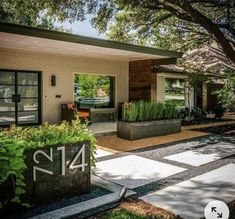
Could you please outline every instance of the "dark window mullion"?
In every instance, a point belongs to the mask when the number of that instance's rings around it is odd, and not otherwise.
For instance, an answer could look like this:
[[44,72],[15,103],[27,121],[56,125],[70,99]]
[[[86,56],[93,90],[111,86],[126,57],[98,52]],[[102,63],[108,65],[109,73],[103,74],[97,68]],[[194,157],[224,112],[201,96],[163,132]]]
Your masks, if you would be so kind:
[[[18,126],[18,104],[16,100],[15,105],[15,122]],[[16,71],[15,74],[15,94],[17,97],[18,93],[18,85],[17,87],[18,81],[18,76]]]
[[21,100],[26,99],[38,99],[38,97],[22,97],[21,95]]
[[22,86],[27,87],[25,86],[31,87],[35,87],[33,86],[37,87],[39,85],[28,85],[18,84],[18,86]]
[[7,110],[9,111],[0,111],[0,113],[12,112],[16,112],[15,111],[11,111]]
[[38,110],[31,110],[23,111],[21,110],[17,112],[39,112],[39,108]]

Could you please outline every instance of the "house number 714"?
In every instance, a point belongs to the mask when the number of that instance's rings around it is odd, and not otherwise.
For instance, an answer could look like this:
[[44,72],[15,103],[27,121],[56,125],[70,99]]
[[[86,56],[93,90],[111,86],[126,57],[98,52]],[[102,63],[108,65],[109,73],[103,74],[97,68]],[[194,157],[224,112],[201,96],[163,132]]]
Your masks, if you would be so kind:
[[[85,144],[83,144],[81,148],[75,156],[73,160],[68,162],[67,168],[69,169],[73,169],[80,168],[83,170],[81,171],[85,171],[85,167],[87,166],[87,163],[85,163]],[[53,149],[51,148],[50,147],[49,154],[45,153],[44,151],[40,150],[35,151],[33,155],[33,161],[37,164],[39,164],[40,163],[37,158],[38,155],[40,154],[50,161],[51,162],[53,162]],[[56,147],[57,151],[61,151],[61,175],[65,175],[66,166],[65,155],[65,146]],[[53,172],[49,170],[45,169],[35,166],[33,166],[33,181],[37,181],[36,180],[37,171],[40,172],[46,173],[52,175],[53,175]],[[81,164],[75,164],[78,159],[81,155],[82,160]]]

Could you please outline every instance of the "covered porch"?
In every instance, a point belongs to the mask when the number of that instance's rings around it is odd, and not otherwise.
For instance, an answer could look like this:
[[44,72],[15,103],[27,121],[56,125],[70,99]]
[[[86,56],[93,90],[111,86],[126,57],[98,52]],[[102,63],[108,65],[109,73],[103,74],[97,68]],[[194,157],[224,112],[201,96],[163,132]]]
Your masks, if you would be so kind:
[[[115,120],[117,120],[118,104],[124,102],[141,99],[146,100],[158,100],[157,96],[161,89],[162,84],[157,82],[154,70],[156,65],[176,63],[176,59],[182,57],[181,53],[154,48],[140,46],[81,36],[71,34],[12,24],[0,23],[0,58],[0,126],[8,126],[12,124],[23,125],[38,125],[44,122],[55,123],[61,123],[61,104],[73,103],[77,100],[84,104],[99,100],[102,104],[90,106],[91,110],[95,113],[110,111],[115,112]],[[94,94],[82,94],[81,81],[86,80],[86,76],[95,81],[96,89]],[[96,122],[107,122],[107,116],[104,116],[104,118]],[[90,85],[90,81],[87,82],[82,85]]]

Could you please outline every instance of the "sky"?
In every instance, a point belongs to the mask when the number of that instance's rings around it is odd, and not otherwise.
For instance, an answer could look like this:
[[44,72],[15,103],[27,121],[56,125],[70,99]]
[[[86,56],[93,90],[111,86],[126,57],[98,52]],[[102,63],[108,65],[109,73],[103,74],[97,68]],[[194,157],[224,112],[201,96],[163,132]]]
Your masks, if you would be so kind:
[[80,22],[77,21],[71,24],[72,23],[66,22],[62,23],[63,27],[67,29],[72,29],[72,33],[74,34],[87,36],[97,38],[105,39],[105,34],[101,34],[99,35],[97,30],[91,26],[90,21],[92,17],[92,15],[86,15],[86,20],[82,22],[78,21]]

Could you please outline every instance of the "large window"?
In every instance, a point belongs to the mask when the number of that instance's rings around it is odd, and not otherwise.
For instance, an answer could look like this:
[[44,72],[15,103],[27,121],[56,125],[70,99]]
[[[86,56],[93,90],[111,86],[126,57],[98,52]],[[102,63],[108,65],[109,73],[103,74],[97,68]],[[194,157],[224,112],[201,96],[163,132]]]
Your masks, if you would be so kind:
[[174,103],[178,106],[180,107],[184,107],[185,105],[185,82],[183,79],[167,78],[166,77],[165,84],[165,102],[169,102]]
[[114,108],[115,106],[115,77],[113,76],[108,76],[81,74],[76,74],[74,80],[74,98],[75,102],[79,103],[80,108],[81,107],[100,108]]

